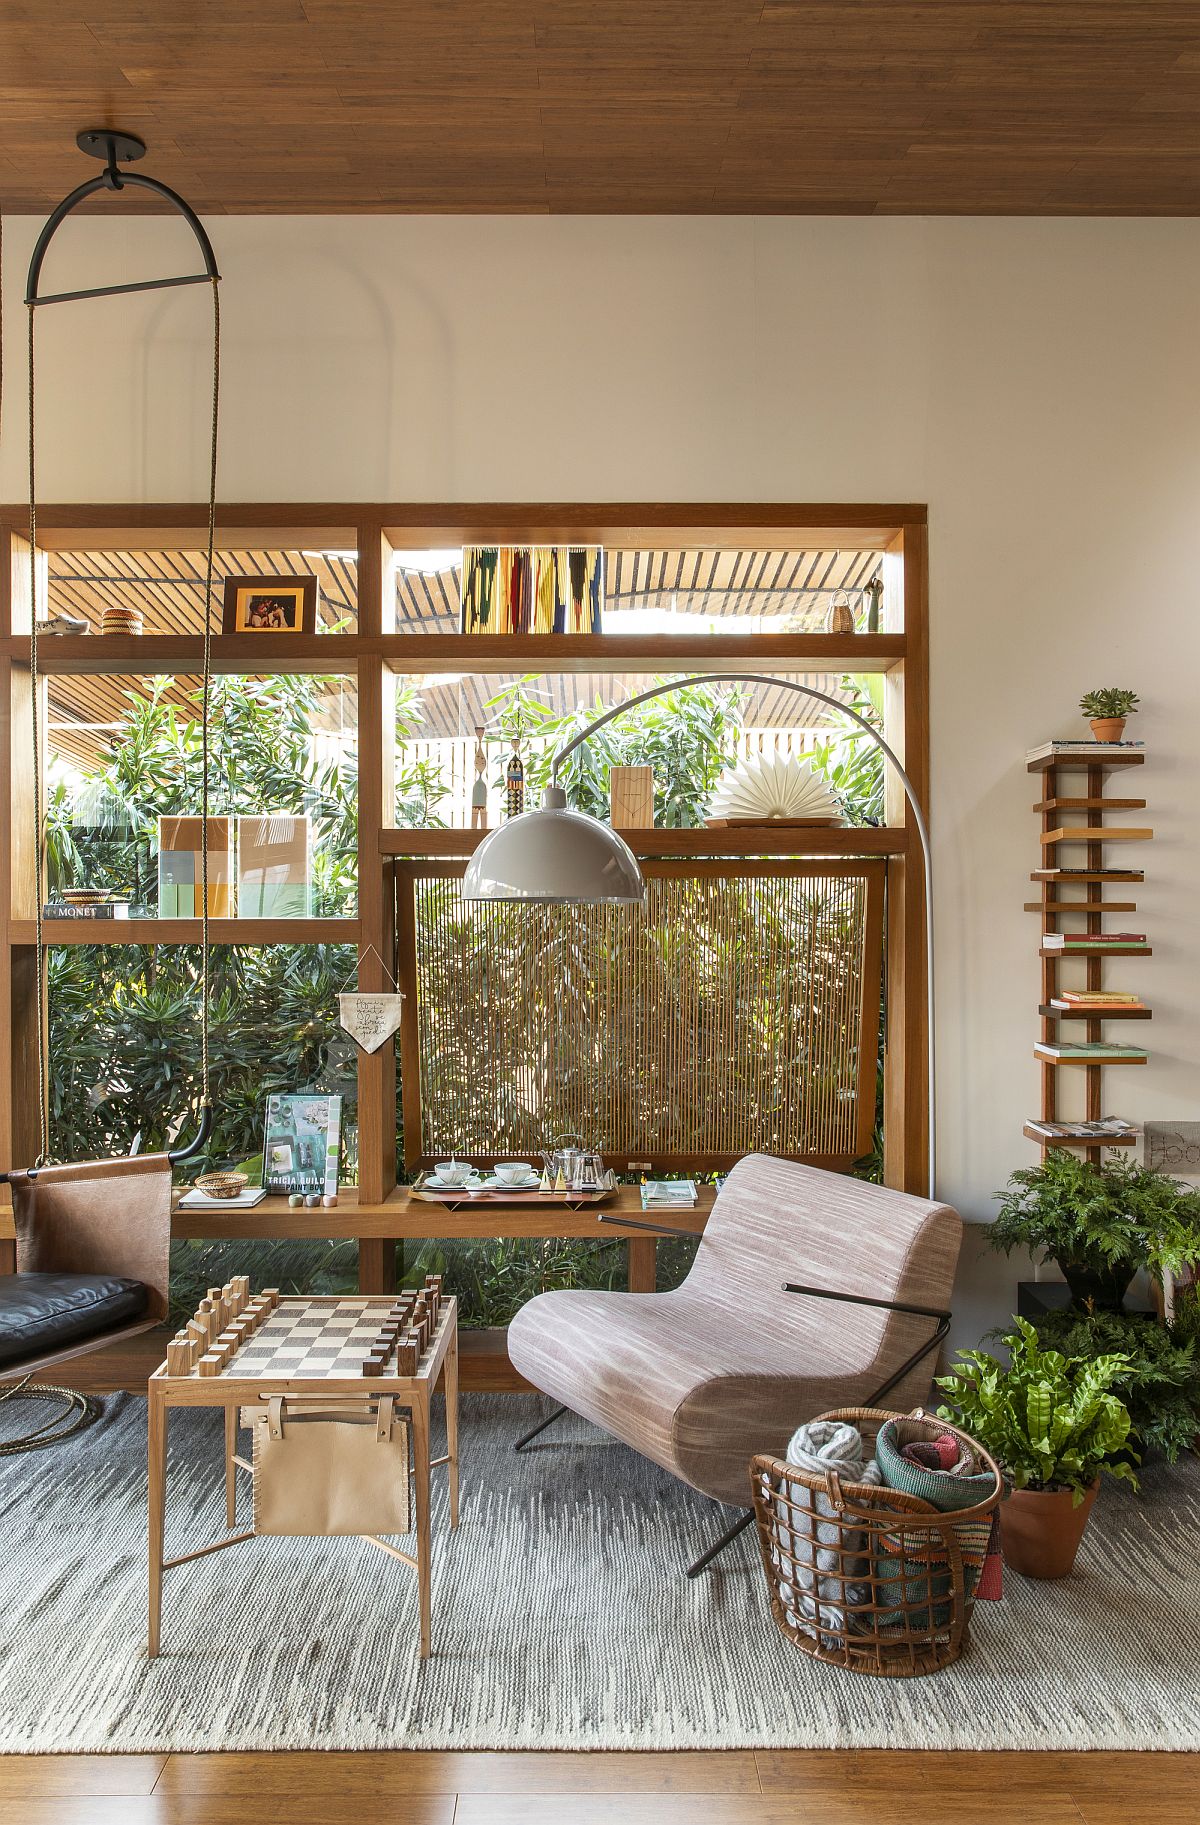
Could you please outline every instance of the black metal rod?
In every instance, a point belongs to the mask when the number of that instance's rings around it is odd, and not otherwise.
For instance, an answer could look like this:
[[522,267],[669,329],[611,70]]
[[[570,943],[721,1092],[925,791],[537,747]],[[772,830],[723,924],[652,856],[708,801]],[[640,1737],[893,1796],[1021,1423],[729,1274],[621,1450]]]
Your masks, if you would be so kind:
[[872,1307],[877,1309],[911,1315],[928,1317],[940,1321],[948,1322],[951,1316],[949,1311],[848,1293],[803,1284],[783,1283],[782,1290],[794,1294],[812,1296],[842,1303]]
[[194,284],[210,282],[210,275],[205,273],[138,282],[46,295],[28,301],[35,307],[63,302],[164,289]]
[[113,185],[107,172],[77,187],[53,211],[42,228],[31,258],[27,281],[26,304],[31,306],[92,296],[107,295],[137,289],[155,289],[169,284],[201,282],[199,276],[176,280],[145,282],[138,286],[125,286],[67,293],[39,297],[38,286],[42,265],[51,242],[60,225],[81,203],[96,192],[131,185],[148,190],[168,201],[189,225],[199,245],[205,269],[204,280],[217,280],[220,276],[211,242],[196,213],[178,193],[160,181],[134,172],[121,172],[119,186]]
[[211,1135],[213,1124],[213,1106],[210,1101],[201,1105],[200,1121],[198,1129],[192,1140],[182,1147],[168,1151],[167,1157],[172,1166],[193,1158],[202,1150]]
[[698,1241],[702,1238],[703,1231],[686,1229],[654,1223],[639,1221],[617,1214],[598,1213],[598,1222],[637,1230],[668,1237],[678,1237]]
[[513,1449],[518,1452],[522,1450],[535,1438],[552,1425],[568,1411],[567,1406],[561,1406],[553,1413],[524,1435],[515,1443]]
[[751,1509],[744,1514],[722,1534],[708,1550],[687,1569],[687,1578],[694,1579],[740,1535],[754,1520],[754,1513]]

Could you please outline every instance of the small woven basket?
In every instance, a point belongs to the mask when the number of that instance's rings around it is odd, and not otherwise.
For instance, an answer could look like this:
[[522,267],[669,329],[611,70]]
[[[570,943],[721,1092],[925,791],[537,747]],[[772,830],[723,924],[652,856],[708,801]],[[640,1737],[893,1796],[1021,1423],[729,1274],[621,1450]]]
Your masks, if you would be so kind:
[[235,1199],[247,1188],[248,1176],[244,1173],[233,1171],[218,1171],[198,1176],[194,1183],[194,1188],[206,1197],[218,1199]]
[[942,1513],[926,1500],[893,1488],[842,1482],[834,1469],[815,1474],[765,1454],[751,1459],[751,1480],[758,1534],[773,1615],[781,1631],[798,1649],[826,1663],[878,1677],[908,1677],[932,1673],[958,1659],[968,1639],[977,1573],[964,1556],[971,1557],[1005,1491],[1001,1474],[993,1459],[970,1437],[944,1421],[853,1407],[822,1414],[820,1419],[850,1423],[860,1430],[869,1453],[879,1431],[889,1420],[903,1420],[911,1438],[923,1426],[931,1439],[951,1431],[978,1456],[991,1483],[987,1495],[970,1507]]

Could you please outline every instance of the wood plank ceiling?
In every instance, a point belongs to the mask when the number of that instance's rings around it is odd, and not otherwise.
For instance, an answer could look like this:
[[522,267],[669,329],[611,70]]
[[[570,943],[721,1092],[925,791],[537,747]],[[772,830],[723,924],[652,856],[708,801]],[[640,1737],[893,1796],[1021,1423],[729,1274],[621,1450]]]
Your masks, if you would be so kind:
[[[817,0],[513,0],[163,0],[94,7],[83,0],[0,0],[0,209],[43,213],[96,168],[73,147],[77,129],[112,124],[141,134],[151,146],[145,170],[179,188],[202,213],[405,211],[1196,214],[1200,207],[1200,15],[1192,0]],[[130,191],[109,206],[136,209],[144,203]]]

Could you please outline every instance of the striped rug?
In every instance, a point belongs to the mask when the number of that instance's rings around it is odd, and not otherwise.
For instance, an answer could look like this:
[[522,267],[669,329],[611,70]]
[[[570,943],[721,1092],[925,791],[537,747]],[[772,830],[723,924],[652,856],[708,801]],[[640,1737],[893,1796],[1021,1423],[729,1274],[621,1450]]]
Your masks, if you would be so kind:
[[[972,1648],[957,1666],[925,1680],[875,1681],[813,1664],[775,1633],[751,1535],[699,1581],[687,1582],[682,1568],[724,1523],[724,1514],[579,1421],[564,1421],[519,1458],[510,1443],[543,1409],[536,1400],[476,1395],[464,1401],[464,1520],[456,1537],[445,1532],[444,1488],[435,1504],[434,1659],[421,1671],[415,1658],[416,1581],[373,1549],[352,1541],[256,1540],[167,1574],[163,1658],[145,1659],[145,1405],[130,1397],[113,1398],[94,1429],[56,1450],[0,1461],[3,1518],[0,1748],[9,1752],[339,1748],[648,1749],[767,1746],[1200,1750],[1200,1624],[1195,1597],[1200,1550],[1200,1465],[1151,1469],[1142,1502],[1117,1487],[1105,1488],[1072,1580],[1040,1586],[1010,1574],[1006,1601],[977,1609]],[[169,1553],[217,1536],[224,1526],[218,1415],[173,1414]]]

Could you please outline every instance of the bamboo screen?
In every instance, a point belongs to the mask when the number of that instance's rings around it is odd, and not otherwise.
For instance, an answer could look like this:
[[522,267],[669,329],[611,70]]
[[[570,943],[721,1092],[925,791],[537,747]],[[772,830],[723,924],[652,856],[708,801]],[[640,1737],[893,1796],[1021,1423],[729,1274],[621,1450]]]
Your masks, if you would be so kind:
[[[843,1166],[869,1150],[873,1125],[879,1029],[883,864],[870,862],[728,866],[730,873],[649,873],[645,907],[489,905],[463,903],[457,878],[408,877],[399,890],[415,892],[421,1156],[524,1154],[572,1131],[615,1159],[720,1166],[753,1149]],[[418,1152],[406,1136],[410,1165]]]

